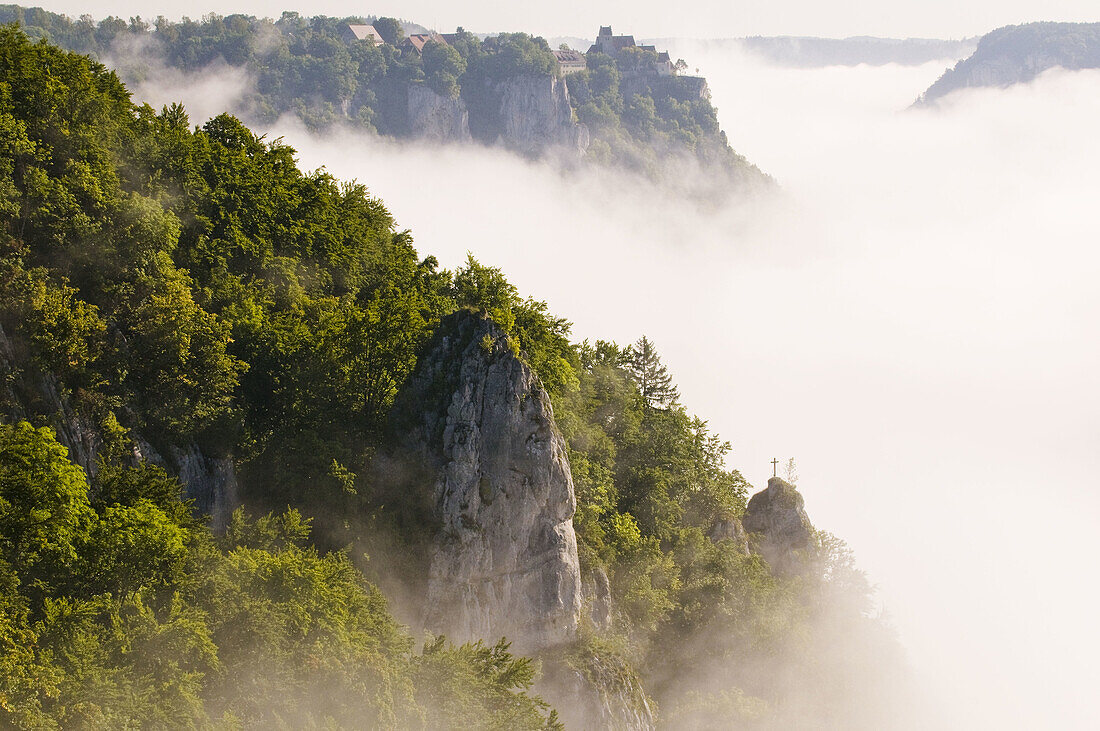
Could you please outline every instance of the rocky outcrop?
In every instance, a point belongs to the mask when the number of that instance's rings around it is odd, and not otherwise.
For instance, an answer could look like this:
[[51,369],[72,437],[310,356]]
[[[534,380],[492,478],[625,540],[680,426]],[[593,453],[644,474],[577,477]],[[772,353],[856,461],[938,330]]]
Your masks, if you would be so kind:
[[491,321],[463,310],[442,322],[433,344],[421,358],[415,374],[399,396],[395,411],[404,415],[398,429],[404,455],[424,468],[427,482],[417,489],[430,492],[438,527],[432,550],[423,617],[426,628],[459,640],[508,636],[523,651],[550,647],[574,638],[581,610],[581,584],[574,528],[575,495],[564,440],[556,426],[548,394],[529,367],[514,353],[505,334]]
[[460,98],[441,95],[422,83],[409,86],[407,108],[411,137],[438,142],[468,142],[471,138],[469,126],[469,115],[465,102]]
[[51,373],[43,373],[34,368],[20,368],[21,362],[29,359],[17,353],[15,345],[0,326],[0,399],[3,405],[4,416],[11,421],[26,420],[35,422],[36,426],[47,425],[53,429],[60,443],[68,448],[70,459],[85,470],[91,476],[95,475],[97,454],[102,445],[102,439],[95,424],[75,411],[67,398],[63,397],[56,377]]
[[784,574],[802,573],[804,565],[802,552],[810,546],[814,530],[804,508],[803,498],[794,486],[779,477],[769,478],[768,487],[751,498],[743,518],[743,528],[751,534],[753,546],[767,562],[774,572]]
[[185,449],[172,447],[171,458],[176,468],[176,472],[188,498],[194,500],[196,510],[210,517],[211,527],[217,531],[224,529],[232,513],[240,504],[234,461],[228,457],[217,458],[208,456],[193,442]]
[[584,154],[590,141],[587,127],[575,121],[566,84],[563,79],[550,76],[525,75],[512,78],[499,84],[497,90],[500,95],[500,143],[525,154],[538,154],[557,148],[579,156]]
[[711,540],[715,542],[726,540],[731,542],[736,552],[748,556],[750,552],[748,541],[748,537],[741,521],[734,517],[728,517],[716,521],[709,533]]
[[593,646],[580,646],[566,657],[544,657],[543,676],[533,689],[557,710],[564,725],[569,729],[613,729],[617,731],[650,731],[656,728],[653,705],[643,688],[636,672],[621,655],[596,650]]
[[475,136],[482,142],[501,145],[523,154],[534,156],[557,152],[570,157],[581,157],[590,145],[588,127],[575,121],[565,81],[551,76],[521,75],[493,84],[487,83],[472,103],[479,116],[479,127],[476,135],[471,135],[469,106],[464,98],[443,96],[424,84],[414,84],[409,87],[407,99],[407,114],[410,137],[439,142],[468,142]]

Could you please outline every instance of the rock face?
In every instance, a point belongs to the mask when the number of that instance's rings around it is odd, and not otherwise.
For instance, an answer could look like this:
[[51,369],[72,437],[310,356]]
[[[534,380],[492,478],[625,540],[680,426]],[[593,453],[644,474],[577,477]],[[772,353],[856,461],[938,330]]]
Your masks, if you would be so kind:
[[728,540],[732,542],[737,552],[746,555],[750,554],[748,537],[741,521],[734,517],[717,520],[710,531],[709,536],[713,541]]
[[211,520],[211,526],[215,531],[224,529],[233,511],[240,505],[238,488],[233,460],[229,458],[213,458],[205,455],[197,445],[192,443],[186,450],[172,447],[171,454],[180,481],[185,487],[186,496],[195,501],[195,508],[204,514],[209,515]]
[[439,526],[432,550],[424,614],[425,627],[458,640],[509,637],[520,650],[544,649],[574,638],[581,609],[581,584],[574,528],[575,497],[565,443],[554,422],[548,395],[528,366],[512,352],[506,337],[494,323],[468,312],[458,312],[441,324],[435,343],[419,361],[417,371],[398,398],[398,410],[407,415],[399,428],[405,453],[426,468],[428,483],[419,488],[430,492]]
[[[53,429],[59,442],[68,449],[70,459],[92,477],[96,475],[98,455],[105,442],[99,426],[79,413],[61,391],[53,373],[41,373],[32,367],[20,368],[24,359],[20,358],[13,343],[0,327],[0,374],[5,376],[0,396],[7,418],[48,425]],[[177,477],[183,487],[184,497],[195,501],[195,510],[211,516],[211,526],[216,530],[223,528],[232,512],[239,504],[235,467],[231,458],[213,458],[206,456],[197,444],[191,443],[184,448],[170,447],[167,460],[139,435],[131,431],[130,435],[134,443],[133,462],[147,461],[165,468],[168,473]]]
[[610,627],[612,620],[612,598],[609,578],[603,568],[596,568],[585,580],[583,584],[583,594],[587,604],[588,616],[592,623],[597,629],[605,630]]
[[568,92],[564,80],[555,77],[526,75],[510,79],[499,84],[500,105],[501,143],[524,154],[538,154],[553,148],[560,148],[582,156],[589,145],[588,128],[574,120]]
[[592,659],[586,673],[565,664],[548,663],[544,667],[544,678],[534,689],[559,712],[561,720],[567,729],[614,729],[618,731],[653,731],[656,727],[653,709],[634,672],[616,660],[604,661]]
[[743,518],[744,529],[753,535],[755,546],[774,572],[786,574],[799,573],[803,567],[799,552],[809,547],[814,529],[805,511],[803,498],[794,486],[777,477],[769,478],[768,487],[751,498]]
[[416,84],[409,87],[407,107],[411,135],[416,138],[439,142],[468,142],[471,138],[469,127],[469,114],[466,106],[462,99],[442,96],[424,84]]

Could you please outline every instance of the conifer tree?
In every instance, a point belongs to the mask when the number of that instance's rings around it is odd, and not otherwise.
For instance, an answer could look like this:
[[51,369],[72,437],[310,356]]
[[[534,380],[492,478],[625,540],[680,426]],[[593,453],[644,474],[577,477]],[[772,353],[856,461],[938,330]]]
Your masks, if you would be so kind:
[[637,386],[646,407],[662,409],[666,408],[678,402],[679,394],[666,367],[662,362],[654,344],[644,335],[636,343],[628,348],[626,366]]

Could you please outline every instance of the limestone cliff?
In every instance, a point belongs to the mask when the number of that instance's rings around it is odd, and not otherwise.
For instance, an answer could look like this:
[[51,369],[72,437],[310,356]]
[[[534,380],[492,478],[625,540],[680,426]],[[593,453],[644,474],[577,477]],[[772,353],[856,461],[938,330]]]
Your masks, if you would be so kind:
[[767,488],[753,496],[749,501],[743,520],[744,529],[749,532],[754,547],[775,572],[787,574],[799,573],[804,568],[801,552],[809,547],[814,530],[804,508],[803,498],[794,486],[780,478],[774,477],[769,479]]
[[415,84],[409,87],[407,106],[411,137],[438,142],[468,142],[471,138],[469,127],[469,114],[463,99],[442,96],[426,85]]
[[529,367],[514,353],[504,333],[492,322],[464,310],[443,321],[431,347],[420,359],[416,372],[399,396],[397,410],[404,414],[399,438],[406,457],[422,465],[426,483],[413,488],[429,492],[437,522],[423,612],[425,627],[458,640],[507,636],[523,651],[550,647],[574,638],[581,609],[581,584],[574,528],[575,495],[564,441],[555,424],[549,396]]
[[526,75],[512,78],[499,84],[497,89],[500,95],[500,142],[510,148],[526,154],[538,154],[557,148],[581,155],[587,150],[589,139],[587,127],[575,121],[566,84],[561,78]]
[[[575,157],[583,156],[590,142],[588,128],[575,120],[566,83],[561,79],[550,76],[522,75],[487,84],[458,98],[444,97],[422,83],[409,86],[407,101],[408,132],[411,137],[439,142],[466,142],[475,139],[486,144],[499,145],[526,155],[537,156],[549,153]],[[475,113],[475,121],[471,123],[471,112]]]

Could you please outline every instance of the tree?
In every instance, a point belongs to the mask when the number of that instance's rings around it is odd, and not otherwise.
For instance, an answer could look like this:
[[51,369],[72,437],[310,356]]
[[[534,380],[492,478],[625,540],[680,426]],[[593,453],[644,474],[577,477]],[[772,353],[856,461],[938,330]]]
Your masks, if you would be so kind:
[[67,449],[56,441],[53,431],[45,427],[36,429],[25,421],[15,425],[0,424],[0,559],[17,571],[21,583],[31,591],[35,600],[51,594],[70,577],[78,559],[78,551],[86,539],[95,517],[87,498],[87,481],[83,470],[69,461]]
[[129,597],[145,586],[157,587],[170,585],[182,579],[186,554],[186,531],[174,522],[159,508],[150,501],[142,499],[131,506],[111,505],[106,508],[89,536],[88,545],[82,550],[87,566],[85,570],[89,593],[108,592],[119,598]]
[[391,17],[379,17],[374,21],[373,26],[385,43],[395,46],[401,41],[404,36],[402,24],[398,20]]
[[639,390],[640,396],[647,407],[657,409],[667,408],[677,403],[679,398],[678,388],[674,385],[666,366],[664,366],[654,345],[646,336],[642,336],[637,342],[628,349],[626,366]]
[[799,477],[797,473],[796,461],[793,457],[788,459],[784,466],[784,477],[785,481],[792,485],[797,485]]
[[467,64],[456,48],[446,44],[432,42],[428,43],[424,46],[422,59],[423,69],[427,77],[427,83],[437,93],[443,96],[457,98],[459,91],[458,79],[466,72]]
[[481,640],[455,647],[443,635],[426,641],[421,655],[415,659],[414,674],[418,699],[428,712],[426,728],[541,729],[545,731],[561,731],[563,727],[554,711],[543,701],[527,693],[533,684],[538,667],[530,658],[513,656],[509,651],[510,643],[503,639],[490,646]]
[[456,303],[459,307],[464,307],[489,317],[506,333],[510,333],[515,322],[513,307],[520,302],[518,291],[505,277],[499,268],[485,266],[479,263],[472,254],[468,254],[466,266],[456,272],[454,279],[454,295]]

